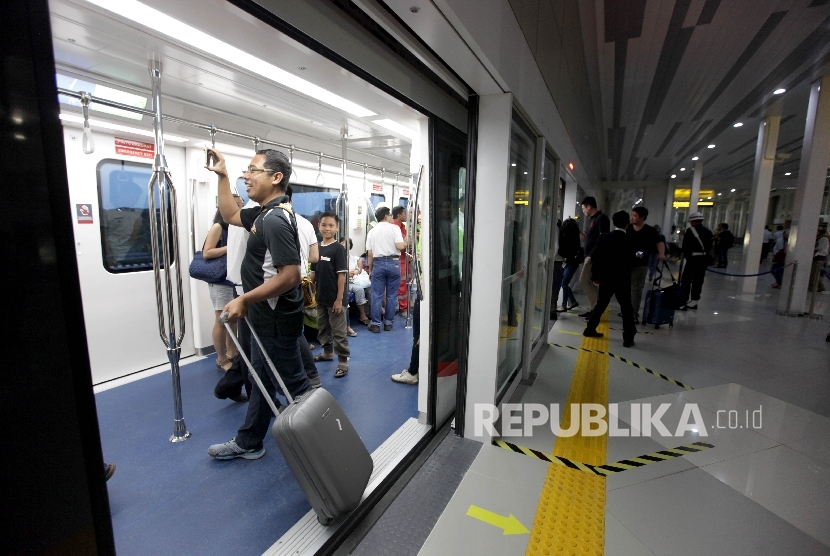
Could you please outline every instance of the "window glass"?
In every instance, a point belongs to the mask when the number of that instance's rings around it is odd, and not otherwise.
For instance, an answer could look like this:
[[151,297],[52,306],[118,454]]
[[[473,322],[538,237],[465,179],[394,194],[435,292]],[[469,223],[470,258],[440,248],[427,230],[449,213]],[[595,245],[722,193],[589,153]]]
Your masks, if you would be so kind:
[[[466,161],[467,135],[436,118],[434,127],[432,209],[433,251],[431,255],[433,280],[434,334],[432,338],[434,369],[437,373],[436,389],[435,425],[440,426],[453,414],[456,403],[457,375],[462,342],[461,301],[461,269],[464,263],[463,257],[464,195],[466,188]],[[419,211],[429,209],[420,206]]]
[[497,401],[501,397],[513,374],[522,364],[523,323],[527,317],[525,309],[531,222],[531,198],[535,160],[535,136],[514,111],[511,131],[509,181],[507,190],[502,273],[501,311],[498,368],[497,375]]
[[236,188],[238,193],[240,197],[243,201],[243,206],[248,203],[249,199],[246,189],[244,178],[240,177],[236,179]]
[[293,191],[292,198],[292,202],[293,210],[304,217],[312,223],[319,242],[322,238],[319,233],[318,226],[320,215],[324,212],[336,212],[336,203],[339,193],[338,189],[320,187],[316,186],[302,185],[292,183],[291,186]]
[[[147,190],[152,174],[152,165],[133,162],[108,159],[99,163],[97,172],[103,265],[108,272],[117,273],[152,270],[149,208]],[[160,205],[160,200],[156,192],[155,206],[158,212]],[[168,237],[172,242],[172,233],[168,233]],[[160,227],[160,216],[156,221]],[[161,241],[161,231],[159,227],[159,239]],[[158,249],[161,255],[161,244]]]
[[[550,290],[548,278],[549,257],[552,256],[551,249],[551,226],[553,222],[552,201],[554,193],[554,178],[555,160],[546,152],[543,171],[543,179],[537,186],[538,194],[534,196],[534,203],[535,217],[540,219],[538,249],[534,258],[536,277],[536,284],[534,296],[534,318],[532,328],[532,339],[534,347],[547,329],[548,317],[544,312],[547,295]],[[550,302],[555,305],[556,300]]]
[[405,197],[400,197],[399,200],[398,205],[407,208],[409,199]]

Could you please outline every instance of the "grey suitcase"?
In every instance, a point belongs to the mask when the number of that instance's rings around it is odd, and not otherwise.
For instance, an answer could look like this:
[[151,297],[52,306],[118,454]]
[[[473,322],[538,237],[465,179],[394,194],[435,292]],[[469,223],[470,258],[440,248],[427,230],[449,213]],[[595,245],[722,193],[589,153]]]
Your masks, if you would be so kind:
[[293,400],[280,376],[249,323],[251,331],[289,402],[288,406],[280,413],[244,353],[236,338],[223,318],[229,333],[250,370],[251,375],[277,417],[272,427],[272,433],[285,459],[321,523],[326,526],[339,517],[352,511],[359,505],[373,469],[372,458],[356,431],[333,396],[322,388],[315,389]]

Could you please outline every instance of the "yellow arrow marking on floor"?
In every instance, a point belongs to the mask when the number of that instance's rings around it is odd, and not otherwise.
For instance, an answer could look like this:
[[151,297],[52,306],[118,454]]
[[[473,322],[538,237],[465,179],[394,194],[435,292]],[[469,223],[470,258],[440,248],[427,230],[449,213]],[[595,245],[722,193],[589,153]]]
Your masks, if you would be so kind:
[[503,530],[503,535],[528,534],[530,531],[512,514],[506,517],[484,509],[474,505],[470,505],[467,515]]

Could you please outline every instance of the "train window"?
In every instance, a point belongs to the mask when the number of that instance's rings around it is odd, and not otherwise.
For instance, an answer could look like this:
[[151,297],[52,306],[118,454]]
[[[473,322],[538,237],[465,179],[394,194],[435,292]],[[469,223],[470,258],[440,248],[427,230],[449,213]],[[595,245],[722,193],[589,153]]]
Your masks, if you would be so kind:
[[340,190],[335,189],[296,184],[292,183],[291,186],[293,191],[292,198],[292,205],[295,212],[301,215],[311,222],[318,236],[318,240],[321,240],[318,230],[319,216],[324,212],[335,212],[337,198]]
[[402,198],[399,198],[399,205],[404,207],[407,208],[408,206],[408,198],[404,197],[400,197]]
[[370,195],[370,199],[372,207],[372,212],[376,211],[380,202],[385,202],[385,195],[373,193]]
[[[103,268],[112,273],[121,273],[151,270],[153,268],[151,250],[149,207],[147,189],[152,173],[152,165],[112,159],[105,159],[100,162],[97,171]],[[171,241],[173,234],[167,234]],[[156,207],[160,204],[157,196]]]
[[248,203],[249,198],[247,192],[244,180],[244,178],[238,177],[236,183],[236,188],[239,195],[243,201],[243,206]]

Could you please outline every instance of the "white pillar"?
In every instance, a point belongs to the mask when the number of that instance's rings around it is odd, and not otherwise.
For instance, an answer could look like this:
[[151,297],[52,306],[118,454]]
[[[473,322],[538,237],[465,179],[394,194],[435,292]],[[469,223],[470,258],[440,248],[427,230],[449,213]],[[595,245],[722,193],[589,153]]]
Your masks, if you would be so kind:
[[[760,257],[763,244],[764,228],[768,211],[771,185],[776,152],[780,119],[780,115],[770,115],[760,124],[756,149],[755,162],[747,226],[742,257],[741,274],[755,274],[759,271]],[[757,285],[757,277],[742,278],[742,292],[747,293],[754,293]]]
[[663,233],[669,242],[673,241],[674,239],[671,234],[671,228],[673,220],[674,184],[670,179],[666,186],[666,193],[665,204],[662,223]]
[[692,186],[690,197],[689,215],[698,211],[698,201],[700,193],[701,183],[702,179],[703,165],[702,161],[698,159],[695,163]]
[[476,406],[489,408],[495,404],[498,357],[502,281],[501,262],[505,238],[505,201],[507,197],[512,113],[512,94],[481,95],[479,103],[478,144],[474,234],[476,239],[472,255],[474,263],[471,279],[471,305],[464,437],[490,444],[492,437],[487,430],[475,431]]
[[[798,261],[798,268],[794,280],[790,313],[804,313],[807,306],[807,291],[818,223],[830,154],[830,75],[821,78],[812,84],[805,129],[792,222],[789,233],[787,263]],[[779,310],[785,311],[792,279],[792,272],[788,268],[784,276],[779,303]]]
[[577,191],[577,183],[570,180],[566,182],[563,203],[563,221],[568,218],[576,215]]

